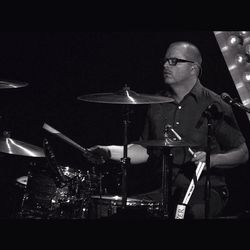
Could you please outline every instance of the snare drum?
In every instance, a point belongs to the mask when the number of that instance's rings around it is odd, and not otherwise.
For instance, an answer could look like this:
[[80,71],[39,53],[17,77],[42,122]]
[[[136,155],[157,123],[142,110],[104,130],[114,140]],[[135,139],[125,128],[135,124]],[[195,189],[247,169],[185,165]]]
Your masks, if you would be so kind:
[[[90,204],[89,213],[90,219],[99,219],[105,217],[109,217],[114,215],[118,215],[121,210],[122,206],[122,197],[120,196],[111,196],[107,195],[103,196],[95,195],[97,196],[91,196],[91,200]],[[142,216],[146,215],[153,216],[158,213],[160,207],[159,203],[151,200],[143,200],[131,198],[127,198],[126,209],[130,210],[135,215]]]

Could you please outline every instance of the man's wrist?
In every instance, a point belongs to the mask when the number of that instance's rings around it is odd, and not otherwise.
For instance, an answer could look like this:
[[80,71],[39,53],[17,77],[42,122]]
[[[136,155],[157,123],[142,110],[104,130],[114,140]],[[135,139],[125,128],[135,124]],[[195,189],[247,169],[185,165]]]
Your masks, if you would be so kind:
[[218,158],[221,156],[218,154],[212,154],[210,157],[210,167],[214,167],[218,165]]

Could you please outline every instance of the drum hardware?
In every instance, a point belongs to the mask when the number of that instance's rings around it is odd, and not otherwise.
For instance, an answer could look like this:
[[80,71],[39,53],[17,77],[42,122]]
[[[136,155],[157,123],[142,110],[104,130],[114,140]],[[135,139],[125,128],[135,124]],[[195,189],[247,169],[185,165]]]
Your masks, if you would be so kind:
[[[61,139],[75,148],[81,151],[82,152],[84,157],[88,159],[92,157],[92,154],[88,149],[84,148],[72,140],[68,137],[49,125],[45,123],[43,126],[43,129]],[[103,177],[101,172],[98,178],[97,174],[95,172],[95,167],[92,167],[92,171],[91,174],[89,170],[88,169],[85,177],[84,177],[86,182],[89,183],[89,187],[88,188],[89,192],[88,196],[92,195],[97,189],[99,186],[99,192],[101,195],[103,191],[102,188],[102,179],[104,176]],[[56,164],[53,156],[52,155],[52,160],[55,167],[56,165]]]
[[81,101],[96,103],[115,104],[123,105],[124,109],[123,122],[124,137],[123,138],[123,157],[120,162],[122,171],[122,186],[121,190],[122,194],[122,209],[126,209],[127,199],[127,169],[130,164],[130,159],[128,156],[128,126],[130,122],[129,116],[130,112],[129,105],[147,104],[151,104],[171,102],[174,100],[167,97],[150,95],[140,94],[133,91],[126,85],[120,90],[115,93],[100,93],[80,96],[80,97],[76,98]]
[[[18,214],[18,218],[45,219],[86,219],[88,214],[88,206],[90,197],[92,194],[92,190],[90,190],[90,181],[86,174],[80,170],[75,170],[67,166],[60,166],[62,172],[68,180],[65,186],[56,186],[53,178],[49,175],[51,169],[47,167],[43,169],[47,171],[43,171],[41,167],[34,168],[29,170],[25,187],[20,211]],[[20,181],[26,177],[21,177],[16,180]]]
[[157,202],[149,200],[144,200],[132,198],[128,197],[127,199],[126,210],[122,209],[122,197],[120,196],[104,195],[100,197],[101,196],[95,195],[97,196],[91,196],[92,201],[89,205],[93,207],[90,210],[90,219],[95,219],[110,218],[114,216],[120,216],[122,219],[121,215],[125,212],[124,211],[128,212],[131,211],[132,213],[138,211],[140,217],[140,215],[150,217],[152,218],[158,216],[160,204]]
[[52,199],[51,208],[53,217],[59,218],[82,219],[86,218],[87,214],[87,210],[88,202],[90,196],[92,192],[91,187],[91,182],[86,173],[86,176],[79,170],[72,174],[72,169],[70,176],[68,173],[69,167],[62,167],[63,173],[70,178],[66,186],[57,189],[56,193]]
[[[86,202],[92,193],[93,186],[91,180],[91,173],[87,172],[87,175],[83,176],[77,175],[69,180],[61,179],[62,173],[57,169],[54,171],[62,182],[67,184],[66,185],[58,186],[54,197],[50,200],[51,204],[50,210],[48,214],[44,213],[49,218],[73,216],[75,215],[68,215],[68,211],[67,208],[71,206],[75,207],[75,204],[80,201],[76,207],[84,211],[88,210],[83,200]],[[127,150],[128,142],[127,138],[128,136],[128,126],[130,122],[129,117],[130,113],[129,104],[147,104],[169,102],[173,100],[166,97],[161,97],[145,95],[140,95],[132,91],[127,86],[121,91],[107,96],[101,100],[102,103],[120,104],[124,105],[124,116],[123,120],[124,132],[124,141],[123,158],[121,159],[122,179],[122,194],[120,202],[120,206],[123,210],[127,206],[131,206],[131,199],[127,197],[127,190],[126,181],[127,175],[126,171],[130,161]],[[87,159],[92,156],[90,151],[82,147],[58,131],[49,126],[48,124],[44,124],[43,128],[49,132],[57,136],[76,148],[80,150]],[[99,175],[99,192],[101,195],[103,191],[102,186],[103,175]],[[53,154],[49,154],[53,167],[58,167]],[[100,95],[99,95],[97,100],[95,95],[92,100],[91,98],[86,101],[96,102],[100,102]],[[82,189],[82,184],[91,187],[82,193],[78,191]],[[68,169],[63,172],[63,176],[69,177]],[[43,152],[47,157],[49,152]],[[144,206],[142,202],[139,205]],[[23,199],[26,200],[27,196]],[[30,178],[33,178],[31,174]],[[41,208],[38,205],[37,208]]]
[[[80,216],[79,212],[80,213],[86,210],[88,200],[91,194],[93,189],[91,176],[88,170],[85,176],[79,170],[72,174],[72,172],[68,167],[63,168],[57,163],[56,158],[50,145],[49,144],[47,139],[45,137],[44,142],[44,146],[45,154],[48,160],[49,164],[53,171],[53,177],[57,186],[57,189],[55,195],[51,200],[52,210],[54,211],[53,216],[58,216],[59,218],[67,216],[72,216],[72,218],[76,216]],[[69,215],[72,209],[73,207],[73,214]]]
[[44,148],[45,154],[48,159],[47,164],[42,167],[37,165],[32,161],[28,171],[28,175],[17,178],[16,182],[22,185],[23,190],[23,194],[19,211],[16,216],[19,218],[44,219],[81,219],[86,218],[88,202],[89,198],[93,191],[93,186],[91,173],[84,173],[80,170],[74,170],[68,166],[61,166],[57,164],[55,156],[47,140],[44,140],[45,150]]
[[26,176],[21,177],[17,179],[17,183],[19,183],[23,184],[24,189],[23,192],[23,197],[21,203],[20,210],[17,214],[18,219],[19,218],[23,218],[25,214],[27,211],[25,210],[25,206],[27,199],[28,201],[29,196],[29,192],[28,187],[27,189],[29,178],[30,180],[32,176],[30,171],[28,171],[28,175]]

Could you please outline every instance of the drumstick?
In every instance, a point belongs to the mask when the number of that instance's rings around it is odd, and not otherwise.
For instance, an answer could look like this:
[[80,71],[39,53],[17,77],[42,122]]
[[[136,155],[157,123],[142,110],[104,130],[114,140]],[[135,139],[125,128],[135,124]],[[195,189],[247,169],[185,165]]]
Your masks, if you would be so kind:
[[[185,205],[187,205],[195,187],[195,183],[194,178],[192,179],[186,194],[184,198],[183,203]],[[205,163],[203,162],[199,162],[199,163],[196,170],[196,177],[197,181],[198,181],[203,170],[205,166]]]
[[56,136],[65,141],[82,152],[83,152],[83,155],[88,158],[92,153],[87,149],[82,147],[78,144],[72,140],[68,137],[64,135],[60,132],[57,130],[53,128],[49,125],[45,123],[44,122],[43,129],[44,129],[49,132]]
[[[185,214],[186,206],[188,203],[190,199],[195,187],[195,183],[194,178],[193,178],[190,183],[189,187],[187,191],[183,201],[182,204],[178,204],[177,207],[175,217],[175,219],[184,219]],[[198,181],[201,174],[206,164],[203,162],[199,162],[199,163],[196,170],[196,177],[197,181]]]
[[[182,139],[180,135],[173,129],[171,125],[168,125],[166,126],[168,130],[169,128],[174,134],[179,141],[183,140]],[[194,156],[195,152],[189,147],[188,146],[188,150],[191,155]]]
[[[191,197],[195,185],[194,178],[193,178],[190,184],[184,199],[182,203],[186,205]],[[199,162],[199,163],[196,170],[196,175],[197,181],[198,181],[201,174],[205,166],[205,163],[203,162]],[[174,134],[177,138],[178,140],[182,140],[182,139],[176,131],[169,125],[168,125],[170,129]],[[189,153],[193,156],[195,155],[195,153],[189,146],[188,149]]]

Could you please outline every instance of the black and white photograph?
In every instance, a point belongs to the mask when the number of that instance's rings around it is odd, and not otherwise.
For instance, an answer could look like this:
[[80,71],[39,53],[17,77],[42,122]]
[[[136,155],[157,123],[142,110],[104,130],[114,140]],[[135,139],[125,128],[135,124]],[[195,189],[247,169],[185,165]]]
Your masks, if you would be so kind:
[[0,32],[0,198],[0,220],[9,221],[76,222],[81,224],[94,222],[125,221],[159,222],[201,220],[246,220],[250,218],[250,172],[249,157],[250,133],[250,31],[175,30],[157,31],[133,31],[41,32]]

